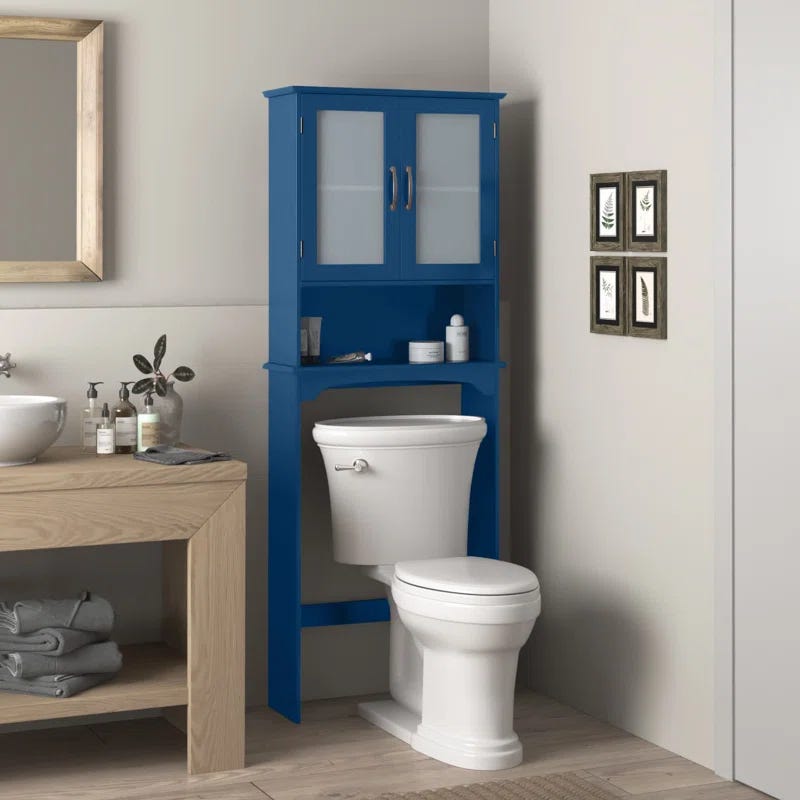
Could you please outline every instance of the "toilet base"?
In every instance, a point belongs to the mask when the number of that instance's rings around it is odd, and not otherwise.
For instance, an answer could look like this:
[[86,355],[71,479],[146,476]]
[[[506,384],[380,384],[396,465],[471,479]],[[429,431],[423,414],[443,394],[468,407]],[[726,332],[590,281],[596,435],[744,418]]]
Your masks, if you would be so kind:
[[411,739],[412,748],[430,757],[460,768],[485,771],[507,769],[519,765],[523,759],[523,752],[521,743],[515,734],[507,739],[491,741],[484,741],[480,743],[466,741],[442,732],[428,729],[421,724]]
[[412,744],[412,737],[416,732],[420,722],[420,717],[394,700],[383,700],[358,704],[358,712],[364,719],[408,744]]
[[461,768],[477,770],[499,770],[514,767],[522,762],[523,754],[521,743],[516,735],[507,739],[477,743],[463,741],[449,735],[420,726],[421,718],[392,699],[358,704],[359,716],[406,743],[419,752],[432,758]]

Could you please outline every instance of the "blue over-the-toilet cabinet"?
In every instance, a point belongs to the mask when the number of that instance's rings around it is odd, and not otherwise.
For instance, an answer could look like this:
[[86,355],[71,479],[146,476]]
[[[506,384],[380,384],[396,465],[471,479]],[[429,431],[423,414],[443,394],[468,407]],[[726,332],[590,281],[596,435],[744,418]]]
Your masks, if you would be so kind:
[[[300,405],[325,390],[346,387],[460,383],[462,413],[486,417],[489,431],[477,455],[470,507],[469,548],[471,554],[498,557],[498,453],[497,434],[499,363],[498,356],[498,113],[501,94],[299,87],[288,87],[263,93],[269,100],[269,360],[269,374],[269,705],[292,720],[300,721],[302,628],[388,620],[386,599],[314,604],[301,603]],[[442,339],[451,314],[461,312],[470,328],[471,361],[428,365],[408,365],[408,340]],[[322,316],[321,364],[300,364],[300,317]],[[359,349],[371,350],[375,361],[367,364],[327,365],[328,357]]]

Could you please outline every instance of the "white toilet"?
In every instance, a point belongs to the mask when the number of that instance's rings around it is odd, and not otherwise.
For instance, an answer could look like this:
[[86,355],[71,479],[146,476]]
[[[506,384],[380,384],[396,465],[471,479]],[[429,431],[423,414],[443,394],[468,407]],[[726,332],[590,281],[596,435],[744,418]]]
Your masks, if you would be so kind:
[[480,417],[415,415],[328,420],[315,424],[313,435],[323,455],[329,484],[335,561],[365,566],[366,573],[386,586],[391,612],[390,700],[361,704],[358,709],[365,718],[429,756],[463,768],[489,770],[509,768],[522,762],[522,746],[513,729],[514,688],[519,650],[528,638],[542,607],[538,580],[530,570],[506,562],[467,556],[467,525],[471,482],[477,451],[488,429]]

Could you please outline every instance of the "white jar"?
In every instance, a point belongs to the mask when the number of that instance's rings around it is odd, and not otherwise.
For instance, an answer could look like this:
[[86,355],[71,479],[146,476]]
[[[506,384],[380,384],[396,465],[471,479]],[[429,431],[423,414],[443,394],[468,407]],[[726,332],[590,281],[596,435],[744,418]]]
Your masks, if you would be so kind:
[[433,340],[427,341],[409,341],[409,364],[420,364],[443,363],[444,359],[444,342]]

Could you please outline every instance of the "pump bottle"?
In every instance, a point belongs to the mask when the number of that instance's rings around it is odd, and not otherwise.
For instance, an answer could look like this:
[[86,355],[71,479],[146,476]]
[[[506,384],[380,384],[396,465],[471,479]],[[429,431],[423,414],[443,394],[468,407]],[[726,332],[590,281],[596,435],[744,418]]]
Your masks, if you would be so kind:
[[145,450],[149,447],[160,445],[160,415],[158,411],[153,409],[153,400],[152,393],[148,392],[145,397],[143,411],[138,415],[137,422],[137,451],[141,452]]
[[101,410],[98,406],[97,400],[98,394],[96,387],[104,382],[89,382],[89,388],[87,392],[88,405],[84,409],[82,413],[82,453],[96,455],[97,427],[101,422]]
[[96,429],[96,452],[98,456],[105,456],[114,455],[115,451],[115,428],[110,415],[108,404],[104,402],[101,414],[101,422]]
[[119,392],[119,400],[112,412],[112,418],[115,428],[115,453],[120,454],[131,454],[136,451],[137,443],[137,412],[135,407],[130,401],[130,392],[127,386],[134,381],[121,382],[121,388]]

